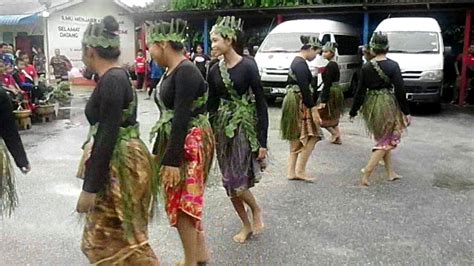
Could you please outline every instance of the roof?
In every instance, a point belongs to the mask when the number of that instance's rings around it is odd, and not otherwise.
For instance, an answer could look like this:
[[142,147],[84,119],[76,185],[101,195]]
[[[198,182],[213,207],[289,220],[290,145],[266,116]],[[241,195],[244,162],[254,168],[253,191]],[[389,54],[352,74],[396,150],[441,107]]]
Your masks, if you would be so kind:
[[31,24],[35,23],[38,17],[37,15],[2,15],[4,16],[0,16],[0,25],[24,25]]
[[[45,7],[40,4],[38,0],[14,0],[16,1],[8,0],[0,0],[0,16],[11,15],[30,15],[39,13],[45,10]],[[59,11],[73,6],[84,2],[84,0],[51,0],[50,13]],[[122,8],[129,12],[133,12],[131,8],[119,0],[110,0]]]
[[296,29],[299,32],[322,32],[327,31],[345,33],[358,33],[356,29],[347,24],[340,22],[331,20],[323,19],[304,19],[300,20],[292,20],[286,21],[278,25],[276,28],[272,30],[272,33],[278,33],[295,32]]
[[409,18],[389,18],[382,21],[377,27],[376,31],[418,31],[437,32],[441,32],[440,26],[436,20],[432,18],[424,17],[413,17]]

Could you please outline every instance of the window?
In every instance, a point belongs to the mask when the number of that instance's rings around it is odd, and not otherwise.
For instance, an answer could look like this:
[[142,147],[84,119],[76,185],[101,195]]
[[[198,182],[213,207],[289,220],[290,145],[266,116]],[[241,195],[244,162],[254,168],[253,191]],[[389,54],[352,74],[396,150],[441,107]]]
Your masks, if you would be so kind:
[[268,36],[263,43],[260,52],[296,52],[300,51],[302,45],[300,40],[300,36],[305,35],[313,36],[318,37],[317,34],[311,33],[306,33],[297,32],[293,33],[275,33]]
[[331,37],[330,34],[325,34],[322,39],[321,41],[322,45],[326,44],[326,43],[331,41]]
[[357,55],[359,52],[359,47],[358,49],[360,42],[359,37],[354,36],[342,35],[335,35],[335,39],[338,46],[338,51],[339,55]]

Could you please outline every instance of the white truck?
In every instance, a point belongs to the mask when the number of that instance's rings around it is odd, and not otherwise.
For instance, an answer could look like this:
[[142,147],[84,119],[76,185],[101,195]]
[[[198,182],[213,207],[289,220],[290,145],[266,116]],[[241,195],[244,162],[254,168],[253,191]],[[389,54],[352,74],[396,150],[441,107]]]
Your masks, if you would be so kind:
[[[341,73],[340,84],[354,87],[357,83],[357,76],[362,63],[359,51],[360,37],[359,31],[353,27],[347,24],[335,21],[323,19],[306,19],[304,20],[293,20],[284,22],[276,27],[269,33],[256,53],[255,58],[260,72],[262,84],[268,101],[272,102],[278,97],[284,97],[286,94],[287,77],[290,65],[295,57],[299,52],[302,45],[300,42],[300,36],[305,35],[316,36],[324,44],[329,41],[338,43],[338,48],[336,52],[336,61],[339,65]],[[308,63],[313,75],[317,75],[329,62],[319,55],[316,59]],[[318,83],[323,82],[319,74]]]
[[387,57],[397,62],[400,66],[405,85],[406,95],[409,102],[424,103],[430,103],[439,106],[441,102],[441,98],[443,83],[444,53],[450,51],[449,47],[445,48],[443,42],[440,26],[436,20],[432,18],[414,17],[403,17],[399,18],[389,18],[382,21],[377,27],[375,31],[379,32],[383,32],[387,34],[390,48]]

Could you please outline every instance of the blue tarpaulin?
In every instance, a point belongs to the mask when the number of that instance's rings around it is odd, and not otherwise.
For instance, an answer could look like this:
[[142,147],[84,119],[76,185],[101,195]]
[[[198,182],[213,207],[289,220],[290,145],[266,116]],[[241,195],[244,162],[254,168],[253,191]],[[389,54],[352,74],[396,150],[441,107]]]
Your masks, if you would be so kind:
[[38,20],[38,16],[35,14],[30,14],[28,15],[4,15],[0,16],[0,25],[24,25],[33,24]]

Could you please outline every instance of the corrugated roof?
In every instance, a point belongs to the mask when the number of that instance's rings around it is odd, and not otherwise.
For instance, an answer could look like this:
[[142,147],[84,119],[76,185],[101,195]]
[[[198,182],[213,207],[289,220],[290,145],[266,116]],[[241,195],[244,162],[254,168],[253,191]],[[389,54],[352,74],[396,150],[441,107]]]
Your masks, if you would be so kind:
[[0,15],[0,25],[24,25],[31,24],[35,23],[38,18],[38,16],[33,14],[34,15]]
[[[44,7],[40,4],[38,0],[0,0],[0,15],[26,15],[35,14],[44,10]],[[61,6],[68,7],[75,4],[83,2],[79,0],[51,0],[51,9],[57,8],[61,9]],[[116,4],[129,11],[131,10],[127,5],[118,0],[113,0]],[[100,0],[98,1],[104,1]]]

